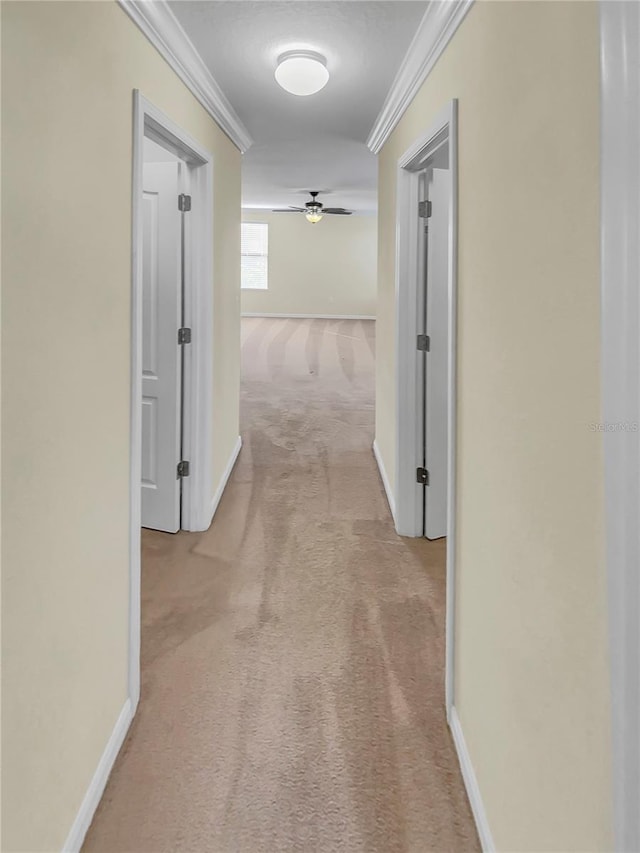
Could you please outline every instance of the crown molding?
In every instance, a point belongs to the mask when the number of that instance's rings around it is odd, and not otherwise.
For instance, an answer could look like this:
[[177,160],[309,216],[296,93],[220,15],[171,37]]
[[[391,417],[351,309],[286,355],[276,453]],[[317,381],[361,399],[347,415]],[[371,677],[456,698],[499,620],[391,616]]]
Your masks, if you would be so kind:
[[213,77],[185,31],[180,24],[165,0],[116,0],[119,4],[163,57],[209,114],[243,154],[254,142],[228,100]]
[[475,0],[439,0],[439,2],[430,2],[388,93],[381,110],[367,139],[367,146],[373,153],[377,154],[391,134],[471,7]]

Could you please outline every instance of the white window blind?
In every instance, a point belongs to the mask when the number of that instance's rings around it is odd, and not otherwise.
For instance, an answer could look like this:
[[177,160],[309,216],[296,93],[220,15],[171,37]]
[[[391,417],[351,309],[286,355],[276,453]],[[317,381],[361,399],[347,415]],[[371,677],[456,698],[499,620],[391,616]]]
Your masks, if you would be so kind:
[[241,287],[251,289],[267,289],[268,285],[268,225],[263,223],[248,223],[242,223],[241,240]]

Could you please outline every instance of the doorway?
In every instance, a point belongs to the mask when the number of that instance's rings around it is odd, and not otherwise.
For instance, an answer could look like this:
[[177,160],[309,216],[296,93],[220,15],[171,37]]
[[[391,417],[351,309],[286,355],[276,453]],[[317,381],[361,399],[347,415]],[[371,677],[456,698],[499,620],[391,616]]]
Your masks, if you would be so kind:
[[453,705],[453,674],[455,530],[456,327],[457,153],[457,103],[455,99],[444,109],[431,126],[412,144],[398,161],[397,178],[396,315],[396,377],[398,390],[396,408],[396,529],[400,535],[433,539],[446,538],[446,704],[448,717]]
[[[131,370],[130,533],[130,636],[129,687],[134,709],[140,692],[140,611],[141,529],[143,522],[163,530],[205,531],[210,524],[213,495],[211,472],[213,397],[213,157],[206,149],[134,89],[133,110]],[[156,506],[146,498],[162,493]]]

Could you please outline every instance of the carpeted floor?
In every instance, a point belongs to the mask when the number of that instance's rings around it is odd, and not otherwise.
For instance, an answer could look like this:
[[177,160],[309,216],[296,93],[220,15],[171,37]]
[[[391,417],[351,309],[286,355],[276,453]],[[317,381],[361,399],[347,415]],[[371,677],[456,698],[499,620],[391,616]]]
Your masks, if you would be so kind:
[[142,696],[139,710],[86,840],[84,851],[180,851],[184,853],[425,853],[429,851],[478,851],[479,846],[444,714],[444,541],[401,539],[395,534],[372,453],[374,323],[355,321],[249,319],[243,320],[242,452],[209,532],[172,535],[143,531]]

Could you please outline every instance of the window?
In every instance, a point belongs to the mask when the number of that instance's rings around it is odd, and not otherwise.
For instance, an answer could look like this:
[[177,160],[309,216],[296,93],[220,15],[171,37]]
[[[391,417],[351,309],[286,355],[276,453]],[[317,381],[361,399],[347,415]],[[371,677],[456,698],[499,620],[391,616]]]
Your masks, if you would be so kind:
[[246,289],[268,289],[268,225],[263,223],[244,222],[241,227],[241,288]]

